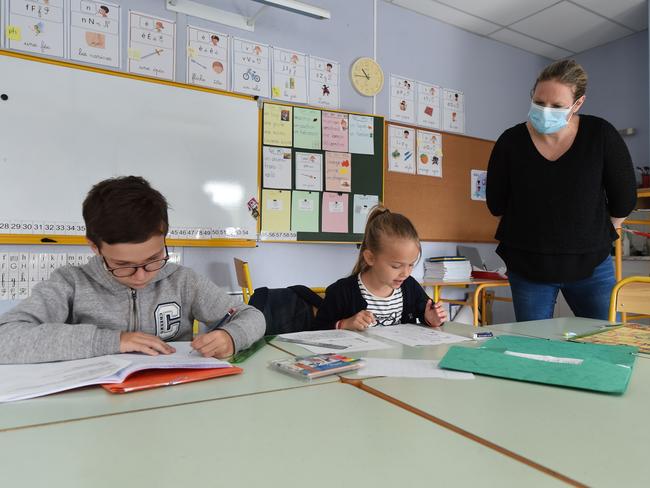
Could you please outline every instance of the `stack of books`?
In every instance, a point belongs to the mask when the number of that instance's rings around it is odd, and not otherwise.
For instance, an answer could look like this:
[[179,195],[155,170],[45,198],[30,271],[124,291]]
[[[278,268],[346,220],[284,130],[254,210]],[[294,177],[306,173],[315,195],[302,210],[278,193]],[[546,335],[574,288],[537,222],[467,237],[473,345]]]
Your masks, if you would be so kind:
[[469,280],[472,272],[472,266],[467,258],[460,256],[441,256],[439,257],[432,257],[425,260],[424,265],[424,281],[437,281],[442,280],[446,281],[463,280]]

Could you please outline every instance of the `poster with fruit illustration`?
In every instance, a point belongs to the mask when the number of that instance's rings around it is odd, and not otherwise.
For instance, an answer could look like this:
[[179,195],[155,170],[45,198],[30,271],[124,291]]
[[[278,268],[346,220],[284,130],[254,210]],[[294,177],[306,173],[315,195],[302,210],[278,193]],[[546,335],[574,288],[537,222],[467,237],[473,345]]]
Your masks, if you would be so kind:
[[351,180],[352,174],[351,157],[351,153],[345,153],[325,152],[326,170],[326,191],[335,192],[351,192]]
[[442,134],[417,129],[417,174],[421,175],[437,177],[442,177]]

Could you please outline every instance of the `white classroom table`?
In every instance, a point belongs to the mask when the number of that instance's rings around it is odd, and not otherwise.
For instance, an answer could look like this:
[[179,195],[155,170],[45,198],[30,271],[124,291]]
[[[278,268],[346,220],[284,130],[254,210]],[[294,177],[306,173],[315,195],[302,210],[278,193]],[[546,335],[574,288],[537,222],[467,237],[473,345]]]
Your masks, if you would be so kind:
[[[266,392],[306,386],[310,384],[300,379],[271,370],[267,364],[272,360],[290,357],[286,353],[266,344],[262,349],[237,366],[245,370],[242,374],[125,394],[111,394],[98,386],[94,386],[18,402],[0,403],[0,431],[56,422],[149,409]],[[314,384],[339,381],[335,375],[310,382]]]
[[51,488],[138,486],[148,486],[177,488],[182,486],[287,487],[321,487],[342,486],[382,488],[436,486],[527,487],[563,486],[559,480],[381,400],[349,385],[330,383],[306,387],[107,416],[16,430],[0,433],[0,469],[4,486],[19,487],[47,486]]

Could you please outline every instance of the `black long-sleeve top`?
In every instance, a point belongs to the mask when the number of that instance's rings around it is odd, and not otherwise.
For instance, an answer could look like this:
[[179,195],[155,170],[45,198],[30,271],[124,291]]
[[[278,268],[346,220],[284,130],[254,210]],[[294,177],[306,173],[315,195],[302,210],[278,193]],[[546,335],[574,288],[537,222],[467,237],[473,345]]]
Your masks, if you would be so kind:
[[[324,302],[319,308],[315,322],[317,329],[334,329],[339,320],[346,319],[367,308],[367,301],[362,297],[358,282],[358,274],[341,279],[327,287]],[[424,315],[429,298],[424,290],[414,278],[409,276],[401,285],[403,300],[403,309],[400,323],[415,323],[417,318],[420,322],[425,323]]]
[[537,151],[524,122],[505,131],[496,142],[489,162],[487,180],[487,205],[494,216],[502,216],[495,237],[501,242],[497,250],[510,269],[532,280],[555,282],[578,280],[590,276],[594,269],[608,254],[617,235],[609,217],[625,217],[633,210],[636,200],[636,182],[632,162],[626,145],[614,127],[602,118],[581,114],[578,130],[572,146],[556,161],[548,161]]

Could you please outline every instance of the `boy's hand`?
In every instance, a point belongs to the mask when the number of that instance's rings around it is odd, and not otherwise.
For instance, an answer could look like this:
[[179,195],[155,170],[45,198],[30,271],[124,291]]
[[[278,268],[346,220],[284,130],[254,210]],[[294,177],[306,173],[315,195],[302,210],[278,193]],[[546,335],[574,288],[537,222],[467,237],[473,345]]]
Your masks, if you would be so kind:
[[364,330],[377,322],[374,316],[369,310],[363,310],[352,316],[341,321],[340,328],[350,330]]
[[234,354],[234,343],[230,335],[225,330],[217,330],[196,337],[191,343],[191,347],[193,348],[204,357],[215,357],[221,359],[228,358]]
[[154,356],[161,354],[172,354],[176,349],[170,346],[159,338],[159,337],[141,332],[121,332],[120,337],[120,353],[139,352]]
[[447,314],[440,303],[433,304],[432,300],[428,300],[425,310],[424,318],[428,325],[434,327],[438,327],[442,325],[447,319]]

